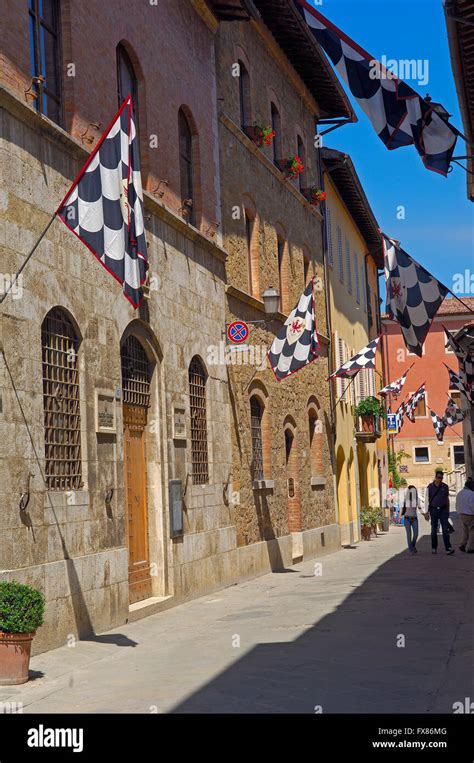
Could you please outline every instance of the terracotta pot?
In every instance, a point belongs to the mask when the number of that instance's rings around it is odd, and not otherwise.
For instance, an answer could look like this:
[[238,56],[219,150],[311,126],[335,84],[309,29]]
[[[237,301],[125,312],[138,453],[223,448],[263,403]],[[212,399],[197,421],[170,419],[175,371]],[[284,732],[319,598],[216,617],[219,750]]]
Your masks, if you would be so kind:
[[32,641],[35,633],[8,633],[0,632],[0,685],[13,685],[22,684],[28,681],[29,677],[29,667]]
[[363,415],[361,416],[362,426],[362,431],[365,432],[373,432],[374,430],[374,419],[372,415]]

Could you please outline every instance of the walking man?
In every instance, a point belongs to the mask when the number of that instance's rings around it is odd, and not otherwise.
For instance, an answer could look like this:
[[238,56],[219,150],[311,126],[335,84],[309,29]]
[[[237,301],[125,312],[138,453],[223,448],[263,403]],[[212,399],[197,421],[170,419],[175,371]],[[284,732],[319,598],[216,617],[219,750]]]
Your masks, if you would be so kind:
[[454,551],[451,546],[449,534],[449,490],[448,485],[443,482],[444,472],[438,469],[435,474],[435,480],[426,488],[425,503],[425,511],[428,511],[431,521],[431,542],[433,555],[437,553],[438,540],[437,536],[438,522],[441,526],[446,553],[450,556]]
[[463,532],[463,537],[459,549],[464,552],[470,553],[474,553],[474,480],[468,479],[465,484],[465,486],[458,494],[456,500],[456,509],[461,521]]

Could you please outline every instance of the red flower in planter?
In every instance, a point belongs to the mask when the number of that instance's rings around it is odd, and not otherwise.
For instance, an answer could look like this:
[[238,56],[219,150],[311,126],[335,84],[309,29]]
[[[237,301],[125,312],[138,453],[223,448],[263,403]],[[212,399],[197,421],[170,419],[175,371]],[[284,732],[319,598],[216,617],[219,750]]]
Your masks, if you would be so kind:
[[268,126],[256,125],[253,129],[254,134],[253,138],[255,143],[259,146],[267,146],[271,145],[272,141],[276,134],[272,128]]
[[298,155],[294,155],[287,160],[285,169],[287,174],[293,178],[295,178],[303,172],[305,168],[303,163],[301,159]]
[[310,189],[310,204],[314,206],[319,206],[320,203],[326,200],[327,195],[326,192],[314,187]]

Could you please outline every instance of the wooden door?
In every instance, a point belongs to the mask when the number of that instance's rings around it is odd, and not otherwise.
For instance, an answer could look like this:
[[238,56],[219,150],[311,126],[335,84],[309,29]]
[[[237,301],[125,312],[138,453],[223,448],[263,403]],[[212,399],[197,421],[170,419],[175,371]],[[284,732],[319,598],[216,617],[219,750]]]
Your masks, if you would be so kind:
[[125,489],[128,535],[129,559],[129,581],[130,603],[135,603],[151,597],[151,582],[149,552],[146,483],[146,460],[145,445],[146,407],[123,404]]

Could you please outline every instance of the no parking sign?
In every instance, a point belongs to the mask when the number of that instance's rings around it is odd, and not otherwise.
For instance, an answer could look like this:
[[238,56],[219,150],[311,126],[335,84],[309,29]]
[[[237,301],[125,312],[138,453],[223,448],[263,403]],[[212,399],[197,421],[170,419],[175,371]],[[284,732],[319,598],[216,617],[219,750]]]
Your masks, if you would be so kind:
[[249,335],[249,329],[247,324],[243,321],[233,321],[228,327],[227,332],[227,336],[229,341],[234,344],[241,344],[245,342]]

